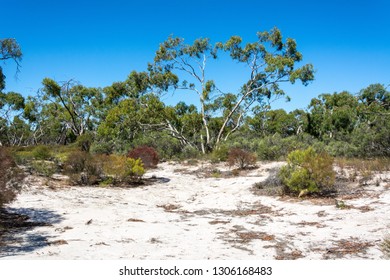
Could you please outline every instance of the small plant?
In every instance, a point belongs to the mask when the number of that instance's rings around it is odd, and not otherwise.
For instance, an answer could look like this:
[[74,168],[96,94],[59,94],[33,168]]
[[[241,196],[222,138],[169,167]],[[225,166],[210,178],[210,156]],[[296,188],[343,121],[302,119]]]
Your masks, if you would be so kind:
[[0,147],[0,209],[5,204],[12,202],[16,197],[20,184],[20,183],[23,178],[23,173],[17,168],[16,164],[11,156],[5,148]]
[[222,172],[218,169],[213,169],[211,172],[211,177],[216,178],[220,178],[222,174]]
[[195,166],[199,164],[199,161],[196,159],[188,159],[186,162],[187,165]]
[[64,165],[65,172],[69,175],[70,179],[73,183],[85,185],[92,185],[97,183],[102,180],[104,176],[102,167],[100,162],[96,158],[92,156],[88,153],[80,151],[75,151],[70,154],[65,162]]
[[140,146],[130,151],[127,156],[130,158],[135,159],[135,160],[139,159],[143,162],[143,167],[148,168],[156,168],[158,163],[159,163],[159,158],[157,153],[155,149],[151,147],[147,146]]
[[50,177],[57,171],[57,167],[55,163],[50,161],[38,160],[36,160],[31,163],[31,167],[33,171],[34,171],[38,174],[46,177]]
[[105,158],[104,162],[103,167],[105,174],[112,177],[115,183],[136,183],[140,182],[145,172],[143,165],[141,160],[139,159],[128,158],[124,156],[114,155],[110,155]]
[[231,171],[232,175],[236,177],[240,175],[240,170],[238,169],[234,169]]
[[78,136],[76,142],[77,145],[81,151],[89,152],[92,144],[93,142],[93,135],[90,133],[85,133],[85,134]]
[[49,147],[42,145],[38,145],[40,146],[36,146],[32,152],[33,155],[36,160],[47,160],[51,158],[51,152]]
[[384,238],[383,243],[382,241],[380,248],[381,246],[381,251],[383,252],[385,260],[386,259],[390,259],[390,235],[388,235]]
[[237,148],[233,148],[229,151],[228,158],[228,165],[231,166],[236,166],[240,169],[245,169],[256,164],[256,156],[253,154],[244,150]]
[[228,158],[229,154],[229,150],[227,146],[220,146],[218,147],[212,151],[211,156],[210,154],[210,159],[212,163],[217,163],[222,161],[226,161]]
[[326,153],[316,153],[312,147],[305,150],[295,150],[288,155],[287,161],[287,165],[281,168],[279,175],[285,188],[285,193],[292,193],[301,196],[306,194],[319,193],[333,187],[335,179],[335,172],[333,169],[333,158]]

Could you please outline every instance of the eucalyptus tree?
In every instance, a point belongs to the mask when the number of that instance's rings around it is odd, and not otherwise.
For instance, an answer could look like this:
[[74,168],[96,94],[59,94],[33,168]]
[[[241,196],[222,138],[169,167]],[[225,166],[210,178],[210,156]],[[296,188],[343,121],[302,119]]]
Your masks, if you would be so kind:
[[0,92],[0,145],[5,144],[12,145],[16,143],[21,143],[21,140],[11,136],[10,131],[11,126],[13,126],[15,120],[19,127],[21,121],[20,117],[22,116],[24,107],[25,99],[21,94],[13,92],[4,93]]
[[359,119],[358,118],[359,105],[358,98],[350,93],[345,91],[340,93],[328,94],[322,94],[317,98],[312,99],[309,105],[309,112],[310,110],[308,127],[309,133],[323,140],[332,138],[338,140],[344,140],[342,139],[337,139],[351,133],[358,124]]
[[88,88],[72,80],[60,83],[46,77],[43,81],[43,88],[41,89],[39,102],[41,107],[40,111],[48,118],[43,121],[50,123],[51,119],[55,123],[60,124],[60,128],[64,134],[72,135],[76,137],[83,135],[88,131],[94,131],[100,121],[99,117],[103,106],[103,92],[98,88]]
[[[197,39],[191,44],[186,44],[183,39],[175,37],[169,37],[165,42],[161,43],[153,62],[149,67],[149,77],[170,77],[171,84],[164,82],[160,92],[166,92],[170,89],[190,91],[197,94],[200,105],[200,115],[202,120],[201,145],[203,153],[212,150],[222,141],[227,140],[230,135],[242,125],[244,118],[252,107],[257,104],[262,104],[273,97],[286,95],[284,91],[279,85],[283,83],[294,83],[299,79],[305,86],[314,79],[313,65],[309,64],[298,66],[304,56],[297,50],[295,40],[289,38],[284,41],[279,29],[275,28],[268,32],[257,32],[257,41],[243,45],[243,39],[238,36],[233,36],[224,43],[212,44],[208,38]],[[229,55],[233,61],[245,66],[247,70],[246,80],[239,91],[234,93],[223,93],[217,86],[214,80],[208,77],[206,66],[210,60],[215,60],[224,53]],[[211,123],[214,117],[219,117],[219,122],[213,134],[211,130]],[[214,114],[219,111],[219,115]]]
[[[0,63],[0,136],[0,146],[5,142],[9,142],[7,138],[8,125],[12,122],[12,118],[15,116],[13,112],[14,110],[19,111],[23,106],[24,98],[19,94],[14,92],[4,93],[3,91],[5,88],[5,79],[6,77],[3,71],[2,65]],[[15,39],[9,38],[4,39],[0,39],[0,61],[13,60],[17,67],[17,73],[20,68],[20,63],[22,58],[22,54],[21,49],[19,45]]]
[[368,156],[390,156],[390,91],[388,91],[386,86],[381,84],[372,84],[358,92],[357,96],[361,104],[358,108],[358,112],[360,123],[352,135],[353,141],[360,149],[363,155]]
[[[16,40],[12,38],[8,38],[6,39],[0,39],[0,61],[5,61],[10,59],[14,61],[16,63],[17,67],[17,72],[18,72],[20,68],[20,64],[22,57],[22,52],[20,47]],[[0,64],[0,93],[5,87],[5,75],[4,75],[2,66]]]

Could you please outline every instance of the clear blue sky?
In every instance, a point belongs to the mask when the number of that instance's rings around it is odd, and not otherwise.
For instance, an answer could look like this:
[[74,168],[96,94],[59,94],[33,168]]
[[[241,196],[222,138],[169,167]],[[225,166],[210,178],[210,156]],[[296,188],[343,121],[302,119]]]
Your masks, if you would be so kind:
[[[232,35],[242,36],[245,41],[256,41],[256,32],[270,29],[276,25],[284,36],[296,39],[299,49],[303,54],[305,63],[312,63],[317,71],[315,81],[306,87],[298,85],[285,87],[292,98],[290,103],[278,102],[275,107],[283,107],[287,110],[306,107],[311,99],[319,94],[347,90],[354,93],[372,83],[390,84],[390,30],[389,17],[390,5],[387,0],[355,1],[332,0],[324,1],[282,0],[278,1],[246,0],[237,1],[175,0],[158,1],[154,0],[133,1],[129,0],[92,1],[74,0],[60,1],[38,0],[30,1],[22,0],[16,1],[0,0],[0,13],[1,19],[0,38],[16,38],[22,48],[24,54],[21,71],[15,80],[15,66],[9,61],[4,67],[7,78],[7,91],[15,91],[27,95],[33,95],[41,86],[42,79],[48,77],[61,81],[75,79],[87,86],[105,87],[116,81],[123,81],[132,70],[142,71],[146,69],[147,62],[152,61],[159,44],[171,34],[184,38],[189,42],[199,37],[209,37],[213,42],[226,40]],[[217,80],[222,88],[235,92],[243,82],[242,73],[222,64],[215,64],[217,71],[216,77],[209,77]],[[180,100],[190,101],[182,93],[168,99],[167,103],[174,103]]]

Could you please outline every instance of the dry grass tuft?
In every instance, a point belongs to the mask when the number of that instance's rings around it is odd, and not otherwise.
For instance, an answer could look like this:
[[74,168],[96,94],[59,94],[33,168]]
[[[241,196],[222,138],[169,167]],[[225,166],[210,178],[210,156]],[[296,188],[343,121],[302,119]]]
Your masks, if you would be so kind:
[[382,252],[383,252],[385,260],[386,259],[390,259],[390,234],[386,236],[380,246]]
[[375,245],[371,242],[365,242],[360,240],[356,238],[352,238],[349,240],[343,239],[335,242],[335,246],[327,249],[325,255],[325,259],[342,258],[347,255],[355,255],[364,254],[366,253],[368,248],[373,246]]

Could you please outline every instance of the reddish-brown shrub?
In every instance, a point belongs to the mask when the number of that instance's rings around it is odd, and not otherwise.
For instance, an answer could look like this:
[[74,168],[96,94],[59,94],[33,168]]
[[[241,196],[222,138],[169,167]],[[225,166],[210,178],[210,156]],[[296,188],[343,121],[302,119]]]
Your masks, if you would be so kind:
[[155,149],[151,147],[147,146],[140,146],[130,151],[127,156],[130,158],[137,159],[141,159],[142,163],[145,168],[155,168],[159,162],[159,158],[157,153]]
[[229,166],[236,166],[240,169],[244,169],[249,167],[255,165],[256,161],[256,156],[253,154],[247,151],[243,150],[239,148],[231,148],[228,154],[228,159],[227,161]]
[[15,198],[17,193],[18,187],[22,179],[22,173],[18,169],[12,157],[4,147],[0,147],[0,206],[1,208],[4,204],[12,202]]
[[93,185],[98,183],[104,176],[102,168],[102,164],[98,159],[94,157],[90,154],[86,152],[78,151],[73,151],[68,157],[64,164],[64,170],[69,176],[71,182],[76,184],[87,185]]

